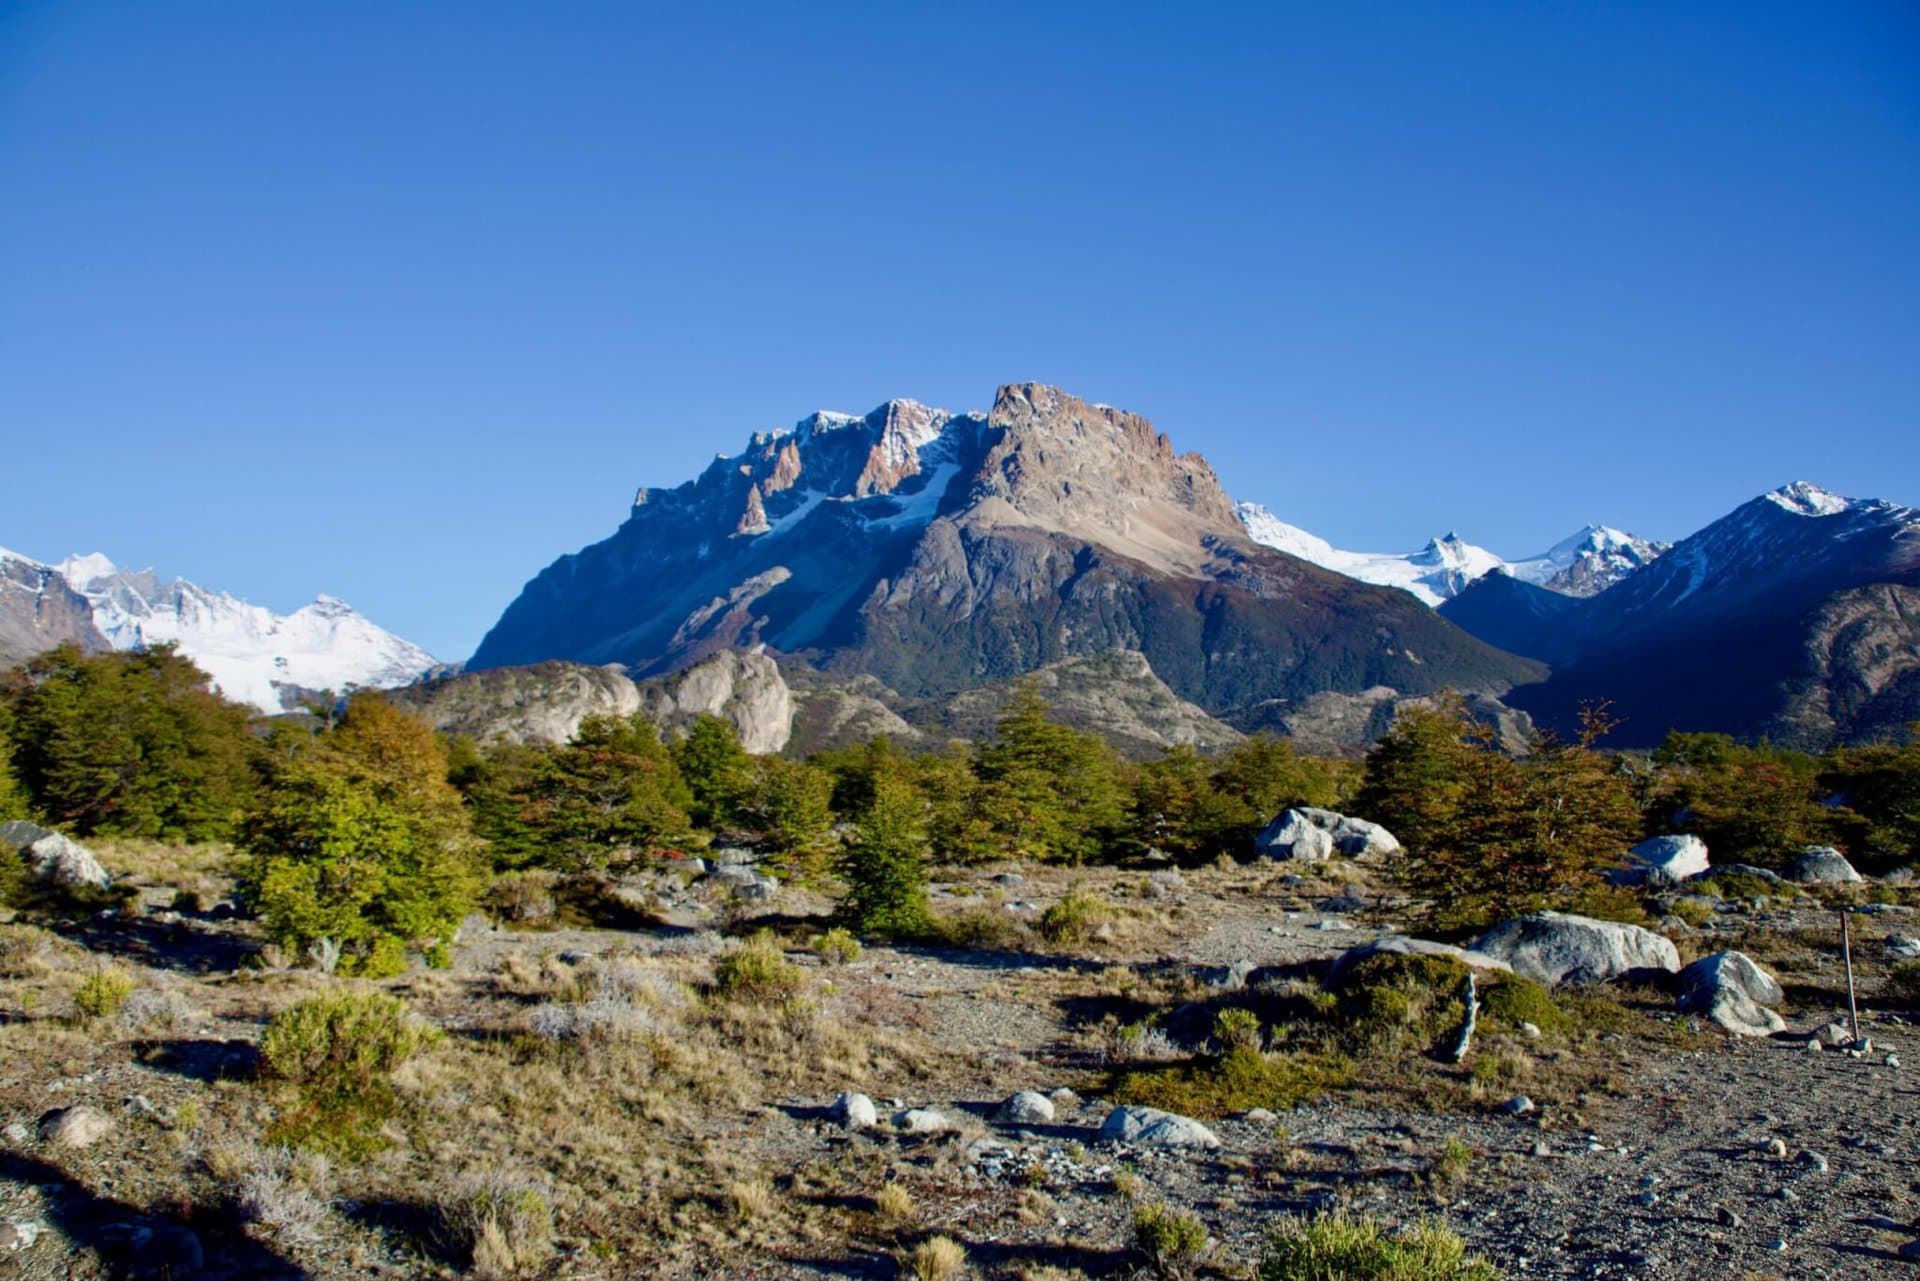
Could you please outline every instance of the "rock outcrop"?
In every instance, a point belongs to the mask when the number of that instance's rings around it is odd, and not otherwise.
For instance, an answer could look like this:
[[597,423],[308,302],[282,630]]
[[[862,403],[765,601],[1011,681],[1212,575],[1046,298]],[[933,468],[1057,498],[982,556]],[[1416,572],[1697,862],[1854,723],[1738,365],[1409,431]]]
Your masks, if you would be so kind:
[[0,548],[0,670],[63,644],[73,644],[88,652],[99,652],[111,647],[94,622],[91,603],[51,566]]
[[1388,830],[1376,823],[1313,807],[1295,807],[1277,816],[1256,840],[1256,849],[1269,857],[1305,861],[1321,861],[1334,854],[1353,859],[1386,857],[1399,852],[1402,846]]
[[1809,846],[1804,849],[1791,866],[1788,879],[1804,884],[1848,884],[1861,882],[1864,878],[1836,848],[1824,846]]
[[23,859],[28,878],[38,884],[64,892],[108,889],[112,878],[91,851],[64,835],[28,822],[12,821],[0,825],[0,850]]
[[1601,983],[1638,970],[1676,971],[1681,967],[1677,950],[1670,940],[1643,927],[1555,912],[1541,912],[1498,924],[1471,943],[1470,949],[1506,962],[1517,974],[1551,986],[1574,983]]

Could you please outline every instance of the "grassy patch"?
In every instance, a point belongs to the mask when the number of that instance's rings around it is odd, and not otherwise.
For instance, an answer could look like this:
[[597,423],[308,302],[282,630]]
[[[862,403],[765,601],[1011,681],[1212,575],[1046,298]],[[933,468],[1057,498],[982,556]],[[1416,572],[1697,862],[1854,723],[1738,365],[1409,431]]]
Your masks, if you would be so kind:
[[1463,1240],[1437,1224],[1421,1224],[1391,1235],[1372,1220],[1333,1215],[1279,1228],[1271,1235],[1257,1273],[1258,1281],[1499,1281],[1499,1274],[1492,1265],[1467,1253]]
[[1205,1120],[1260,1107],[1277,1110],[1289,1108],[1347,1083],[1349,1067],[1341,1058],[1263,1052],[1242,1046],[1217,1056],[1164,1066],[1123,1067],[1113,1074],[1109,1094],[1116,1102],[1153,1107]]

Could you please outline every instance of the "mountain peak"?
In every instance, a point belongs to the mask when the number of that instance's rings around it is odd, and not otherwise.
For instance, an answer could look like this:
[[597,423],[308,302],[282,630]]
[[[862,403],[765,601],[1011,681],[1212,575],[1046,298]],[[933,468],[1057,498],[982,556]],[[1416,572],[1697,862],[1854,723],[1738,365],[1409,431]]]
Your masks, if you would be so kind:
[[84,591],[92,582],[112,576],[119,572],[115,564],[103,554],[96,552],[88,554],[71,556],[53,566],[72,585],[78,590]]
[[1824,517],[1843,513],[1855,505],[1853,501],[1806,481],[1796,481],[1769,492],[1763,498],[1792,514],[1811,517]]

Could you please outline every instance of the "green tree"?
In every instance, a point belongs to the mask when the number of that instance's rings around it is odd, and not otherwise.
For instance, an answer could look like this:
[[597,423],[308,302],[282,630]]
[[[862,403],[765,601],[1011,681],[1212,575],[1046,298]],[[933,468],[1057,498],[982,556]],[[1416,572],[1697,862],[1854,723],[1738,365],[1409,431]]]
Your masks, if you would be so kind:
[[27,791],[18,781],[14,764],[15,743],[12,709],[6,702],[0,700],[0,822],[28,817],[32,807]]
[[49,821],[83,835],[96,833],[195,840],[224,839],[251,795],[249,712],[213,694],[206,675],[167,645],[144,652],[89,655],[68,644],[36,658],[9,675],[4,692],[15,732],[14,766],[34,805]]
[[774,756],[750,757],[747,771],[749,782],[734,803],[737,820],[757,833],[768,850],[798,870],[808,874],[818,870],[817,859],[829,847],[834,818],[831,802],[834,788],[834,777],[819,767]]
[[1026,853],[1044,859],[1076,863],[1096,857],[1122,829],[1126,818],[1126,800],[1118,757],[1104,740],[1053,722],[1047,716],[1047,705],[1031,682],[1023,686],[998,724],[996,742],[978,752],[976,772],[981,783],[979,802],[982,814],[992,826],[1004,854]]
[[395,972],[410,946],[441,958],[460,920],[472,909],[484,880],[479,851],[458,794],[447,781],[446,753],[430,729],[374,694],[353,698],[340,727],[319,737],[308,750],[272,764],[265,802],[243,825],[242,895],[259,917],[268,940],[300,950],[325,939],[342,946],[345,970],[373,975]]
[[1707,844],[1715,862],[1781,867],[1807,845],[1833,838],[1836,815],[1822,804],[1819,762],[1807,755],[1762,744],[1742,746],[1723,735],[1674,734],[1654,756],[1660,774],[1651,810],[1652,826],[1659,830],[1683,830],[1699,835]]
[[855,818],[855,831],[838,858],[838,871],[847,888],[840,909],[849,926],[864,933],[900,937],[922,934],[930,923],[926,885],[927,833],[923,800],[909,780],[891,770],[874,777],[870,796]]
[[662,742],[656,727],[641,714],[628,717],[592,716],[582,722],[571,742],[552,753],[549,767],[537,772],[529,811],[548,850],[547,862],[566,870],[600,869],[652,853],[680,849],[696,841],[688,811],[695,802],[671,754]]
[[737,806],[753,781],[752,760],[741,746],[738,731],[731,721],[703,712],[690,723],[684,736],[672,746],[672,757],[692,797],[691,815],[699,825],[717,829],[737,822]]
[[1132,791],[1130,807],[1131,836],[1141,846],[1159,850],[1184,863],[1192,864],[1247,850],[1263,821],[1244,799],[1221,790],[1215,765],[1199,756],[1191,746],[1181,744],[1139,769]]

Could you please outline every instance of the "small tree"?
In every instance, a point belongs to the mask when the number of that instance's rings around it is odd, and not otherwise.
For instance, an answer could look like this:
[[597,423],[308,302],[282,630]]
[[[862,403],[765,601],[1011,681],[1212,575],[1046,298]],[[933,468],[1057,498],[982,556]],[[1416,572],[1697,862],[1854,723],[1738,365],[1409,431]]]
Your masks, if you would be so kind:
[[260,917],[268,940],[302,953],[325,939],[343,948],[341,970],[378,976],[401,968],[407,946],[427,948],[430,959],[442,956],[461,918],[473,908],[483,880],[478,851],[457,792],[446,782],[446,758],[431,729],[373,694],[354,698],[342,725],[296,756],[274,767],[265,804],[249,816],[243,828],[242,895]]
[[709,829],[729,825],[737,820],[737,807],[752,783],[752,760],[741,745],[737,728],[731,721],[704,712],[693,719],[684,737],[672,747],[672,756],[692,797],[692,818]]
[[923,802],[909,781],[889,771],[874,777],[869,801],[857,816],[855,833],[841,853],[837,868],[848,889],[840,908],[849,925],[857,931],[885,936],[909,936],[925,931],[931,920],[927,902],[925,861],[928,844]]

